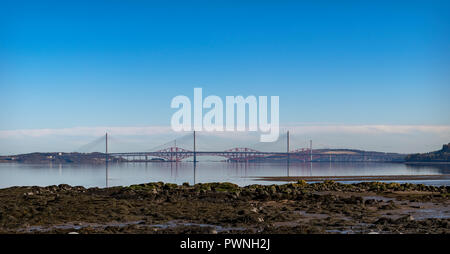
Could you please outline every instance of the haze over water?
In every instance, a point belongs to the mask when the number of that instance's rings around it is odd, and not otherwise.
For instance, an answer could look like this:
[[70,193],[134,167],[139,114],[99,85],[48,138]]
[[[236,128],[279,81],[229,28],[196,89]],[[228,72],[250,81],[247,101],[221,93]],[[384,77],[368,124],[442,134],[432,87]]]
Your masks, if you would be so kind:
[[[183,162],[181,163],[110,163],[107,171],[104,165],[43,164],[30,164],[4,163],[0,164],[0,188],[5,188],[13,186],[43,186],[65,184],[88,187],[125,186],[136,184],[163,181],[161,182],[181,184],[185,182],[190,184],[212,182],[231,182],[243,186],[254,184],[279,184],[284,182],[259,181],[254,178],[264,176],[358,176],[381,175],[429,175],[450,174],[450,166],[413,166],[397,163],[291,163],[288,168],[286,163],[246,163],[208,162],[198,162],[194,170],[193,162]],[[444,179],[442,180],[416,180],[403,182],[420,183],[434,185],[450,185],[450,180]]]

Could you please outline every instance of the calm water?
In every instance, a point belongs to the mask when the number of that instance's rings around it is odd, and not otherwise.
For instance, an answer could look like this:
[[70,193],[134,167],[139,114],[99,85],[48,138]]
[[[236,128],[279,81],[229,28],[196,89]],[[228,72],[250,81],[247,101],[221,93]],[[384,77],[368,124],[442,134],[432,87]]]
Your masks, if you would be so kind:
[[[392,163],[308,163],[289,164],[289,169],[285,163],[246,163],[206,162],[199,162],[194,170],[192,161],[183,163],[133,163],[109,164],[108,169],[103,165],[42,164],[30,164],[0,163],[0,188],[15,186],[43,186],[65,184],[75,186],[79,185],[87,187],[124,186],[141,183],[162,181],[180,184],[186,182],[192,184],[197,183],[227,181],[243,186],[256,183],[261,184],[270,184],[274,182],[257,181],[252,177],[261,176],[323,176],[376,175],[411,175],[450,174],[450,166],[414,166]],[[450,185],[450,180],[431,180],[427,181],[411,181],[409,182],[437,185]]]

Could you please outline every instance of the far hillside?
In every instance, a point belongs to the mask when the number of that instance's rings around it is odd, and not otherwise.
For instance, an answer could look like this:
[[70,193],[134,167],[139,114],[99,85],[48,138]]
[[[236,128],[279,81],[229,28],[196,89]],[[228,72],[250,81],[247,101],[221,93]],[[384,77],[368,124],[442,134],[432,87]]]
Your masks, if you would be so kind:
[[450,162],[450,143],[446,144],[444,144],[441,150],[436,151],[427,153],[413,154],[406,156],[405,161],[408,162]]

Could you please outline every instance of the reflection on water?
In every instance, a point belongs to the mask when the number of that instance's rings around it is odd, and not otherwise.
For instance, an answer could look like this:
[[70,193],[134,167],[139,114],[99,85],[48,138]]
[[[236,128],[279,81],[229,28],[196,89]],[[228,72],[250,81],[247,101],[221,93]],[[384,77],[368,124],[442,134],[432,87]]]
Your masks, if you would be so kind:
[[[273,182],[254,181],[253,177],[264,176],[340,176],[363,175],[417,175],[450,174],[450,165],[424,166],[415,166],[398,163],[288,163],[237,163],[215,162],[185,162],[177,163],[155,162],[153,163],[110,163],[106,165],[43,164],[32,164],[0,163],[0,188],[15,186],[41,186],[67,184],[75,186],[79,185],[87,187],[123,186],[142,183],[160,181],[181,184],[185,182],[191,184],[207,182],[232,182],[242,186],[253,184],[273,184]],[[435,181],[410,181],[416,183],[420,183],[444,185],[450,185],[449,180]]]

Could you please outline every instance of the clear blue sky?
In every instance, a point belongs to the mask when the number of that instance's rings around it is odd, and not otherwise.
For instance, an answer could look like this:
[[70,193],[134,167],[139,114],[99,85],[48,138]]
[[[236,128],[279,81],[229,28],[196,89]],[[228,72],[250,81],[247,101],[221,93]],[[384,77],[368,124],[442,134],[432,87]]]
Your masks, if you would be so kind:
[[345,1],[338,3],[331,1],[210,1],[188,3],[159,1],[52,1],[3,1],[0,5],[0,130],[44,128],[67,128],[77,126],[128,126],[169,125],[172,112],[170,101],[174,96],[182,94],[192,97],[193,87],[202,87],[205,95],[280,95],[280,119],[282,124],[300,123],[389,124],[450,124],[450,5],[448,1]]

